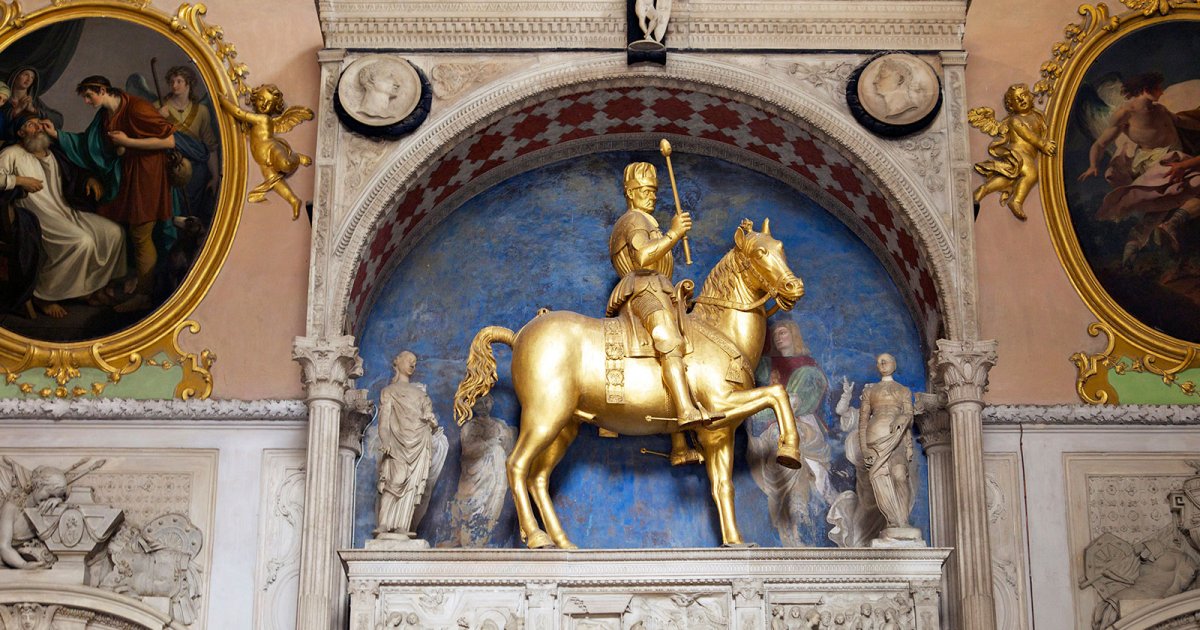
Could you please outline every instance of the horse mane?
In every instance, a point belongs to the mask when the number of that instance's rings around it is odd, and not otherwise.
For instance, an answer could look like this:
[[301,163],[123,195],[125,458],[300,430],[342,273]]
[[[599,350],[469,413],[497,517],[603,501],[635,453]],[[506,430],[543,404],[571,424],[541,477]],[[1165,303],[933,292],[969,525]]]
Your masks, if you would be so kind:
[[[745,269],[737,261],[737,247],[729,250],[710,272],[703,285],[699,295],[724,300],[735,300],[740,297],[746,297],[738,295],[744,285],[738,280],[739,273]],[[697,303],[692,312],[706,323],[714,324],[722,309],[714,305]]]

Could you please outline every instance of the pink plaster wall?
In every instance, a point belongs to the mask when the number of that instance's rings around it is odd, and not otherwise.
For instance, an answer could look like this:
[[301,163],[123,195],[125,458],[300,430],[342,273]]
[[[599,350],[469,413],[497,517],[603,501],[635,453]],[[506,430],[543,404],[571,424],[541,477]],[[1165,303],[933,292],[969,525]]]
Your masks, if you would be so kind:
[[[987,397],[989,404],[1014,404],[1079,403],[1074,387],[1076,371],[1068,356],[1080,350],[1099,351],[1104,343],[1088,336],[1085,328],[1095,319],[1070,284],[1053,248],[1043,214],[1039,186],[1024,204],[1029,220],[1021,223],[999,202],[996,194],[984,200],[976,227],[981,338],[999,341],[999,361],[990,374],[990,390]],[[1002,94],[1009,85],[1020,82],[1032,85],[1037,80],[1040,64],[1049,58],[1050,47],[1061,39],[1065,25],[1078,19],[1078,0],[974,0],[969,8],[964,46],[969,53],[967,71],[967,106],[986,106],[1003,113]],[[972,161],[985,160],[988,136],[972,131]],[[978,175],[971,180],[976,187],[983,181]]]
[[[188,350],[211,349],[219,357],[214,369],[214,399],[302,398],[299,366],[290,358],[294,337],[304,334],[310,236],[310,228],[306,216],[292,222],[290,206],[272,195],[266,203],[245,205],[237,235],[222,272],[193,316],[202,326],[201,334],[181,339]],[[209,22],[223,27],[226,39],[237,46],[239,60],[250,66],[249,84],[276,83],[289,104],[301,104],[316,110],[319,96],[319,69],[315,56],[322,43],[315,3],[284,0],[206,0]],[[294,149],[311,156],[316,144],[316,121],[303,124],[285,136]],[[312,199],[313,167],[299,171],[289,182],[303,200]],[[257,167],[251,162],[248,181],[249,188],[262,181]],[[178,3],[167,5],[160,0],[154,6],[173,13]]]

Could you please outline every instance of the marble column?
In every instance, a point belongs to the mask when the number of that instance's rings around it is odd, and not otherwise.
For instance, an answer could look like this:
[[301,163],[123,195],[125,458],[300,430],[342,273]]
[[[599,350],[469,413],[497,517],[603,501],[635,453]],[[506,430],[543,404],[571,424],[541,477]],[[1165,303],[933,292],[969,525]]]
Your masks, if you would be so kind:
[[336,555],[341,529],[342,489],[339,484],[339,451],[341,418],[346,404],[346,394],[354,379],[362,375],[362,363],[351,335],[329,338],[297,337],[292,357],[301,364],[309,411],[309,433],[306,456],[305,510],[303,523],[297,617],[297,630],[331,630],[341,627],[343,603],[341,596],[341,567]]
[[982,437],[982,422],[983,394],[986,388],[988,371],[996,360],[996,344],[995,340],[979,341],[955,341],[938,339],[934,362],[945,386],[947,407],[950,417],[956,527],[954,556],[958,583],[957,593],[948,594],[959,601],[959,627],[963,630],[995,630],[995,615],[988,534]]
[[[355,478],[355,462],[362,453],[364,430],[373,418],[375,408],[364,389],[349,389],[345,395],[346,408],[339,430],[339,444],[337,460],[337,485],[339,492],[337,499],[337,513],[339,517],[336,526],[335,544],[338,549],[352,548],[356,513]],[[347,580],[343,571],[338,570],[338,597],[344,602],[347,595]],[[347,627],[346,615],[347,607],[338,607],[338,629]]]
[[[915,409],[920,441],[924,449],[928,463],[930,518],[930,545],[937,547],[954,547],[956,538],[954,467],[951,446],[950,414],[946,407],[944,393],[917,393]],[[947,565],[942,592],[948,595],[941,598],[942,618],[947,620],[948,627],[958,628],[958,600],[950,595],[958,592],[956,565],[952,562]],[[939,390],[943,388],[939,378],[931,379],[930,389]]]

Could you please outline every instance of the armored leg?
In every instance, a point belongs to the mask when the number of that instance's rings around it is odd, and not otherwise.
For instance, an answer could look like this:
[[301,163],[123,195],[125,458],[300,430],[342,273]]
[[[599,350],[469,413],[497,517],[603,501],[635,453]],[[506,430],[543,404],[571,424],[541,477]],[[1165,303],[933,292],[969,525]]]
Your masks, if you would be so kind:
[[682,352],[677,352],[661,357],[661,361],[664,383],[675,408],[680,430],[699,427],[704,423],[705,416],[696,406],[692,399],[690,391],[686,381],[686,371],[683,361]]
[[662,368],[663,378],[668,394],[675,408],[679,429],[695,428],[703,424],[707,418],[695,404],[686,376],[686,370],[683,360],[683,340],[666,306],[656,297],[646,292],[634,299],[632,306],[636,315],[643,318],[643,322],[650,334]]

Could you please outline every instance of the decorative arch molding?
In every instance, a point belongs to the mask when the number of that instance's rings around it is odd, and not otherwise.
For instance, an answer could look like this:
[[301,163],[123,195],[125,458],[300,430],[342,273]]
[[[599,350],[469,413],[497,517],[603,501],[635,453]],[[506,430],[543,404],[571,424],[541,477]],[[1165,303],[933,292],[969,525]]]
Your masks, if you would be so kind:
[[1113,630],[1151,630],[1188,629],[1200,627],[1200,591],[1193,590],[1184,592],[1138,609],[1113,624]]
[[[653,133],[683,139],[702,127],[712,133],[699,135],[787,165],[818,186],[829,184],[829,193],[860,220],[847,223],[864,238],[915,301],[924,338],[960,335],[963,317],[953,296],[960,288],[954,264],[956,244],[928,196],[898,162],[881,149],[887,143],[866,133],[835,107],[761,72],[696,55],[676,54],[668,66],[628,67],[622,55],[605,54],[558,64],[509,78],[459,105],[421,133],[404,142],[380,162],[389,165],[371,179],[354,202],[332,204],[332,208],[349,208],[328,248],[329,298],[325,315],[326,330],[353,330],[385,270],[405,239],[422,231],[441,205],[464,186],[508,162],[565,141],[622,134]],[[556,138],[523,135],[520,125],[549,116],[553,125],[563,125],[554,111],[560,104],[588,102],[599,110],[620,99],[651,106],[666,99],[711,105],[712,112],[689,112],[701,120],[638,120],[637,116],[618,117],[624,123],[599,130],[585,128],[592,120],[577,121]],[[705,121],[703,115],[725,113],[728,120]],[[723,124],[741,125],[729,134]],[[327,286],[319,277],[313,286]]]
[[65,627],[68,619],[74,622],[69,626],[93,630],[183,630],[183,626],[172,621],[170,617],[136,600],[103,590],[86,586],[26,583],[18,586],[0,586],[0,606],[15,611],[18,606],[30,604],[38,607],[39,614],[50,617],[60,623],[49,623],[46,627]]
[[[716,158],[742,166],[782,182],[811,199],[835,216],[868,246],[900,290],[914,321],[921,322],[923,315],[937,315],[924,312],[902,272],[888,255],[883,245],[857,215],[840,200],[794,171],[760,154],[714,140],[667,134],[630,133],[596,136],[569,141],[518,157],[486,172],[469,181],[431,209],[423,221],[404,237],[398,249],[392,252],[385,266],[376,272],[382,278],[389,277],[392,271],[424,237],[471,198],[513,177],[545,165],[597,153],[624,151],[658,151],[659,140],[667,136],[676,154],[693,154]],[[918,326],[924,348],[932,347],[936,339],[923,336],[940,322],[934,321],[931,326]],[[377,294],[373,294],[361,309],[362,313],[370,312]],[[801,262],[796,271],[803,277],[804,271]],[[752,216],[756,223],[765,217]]]

